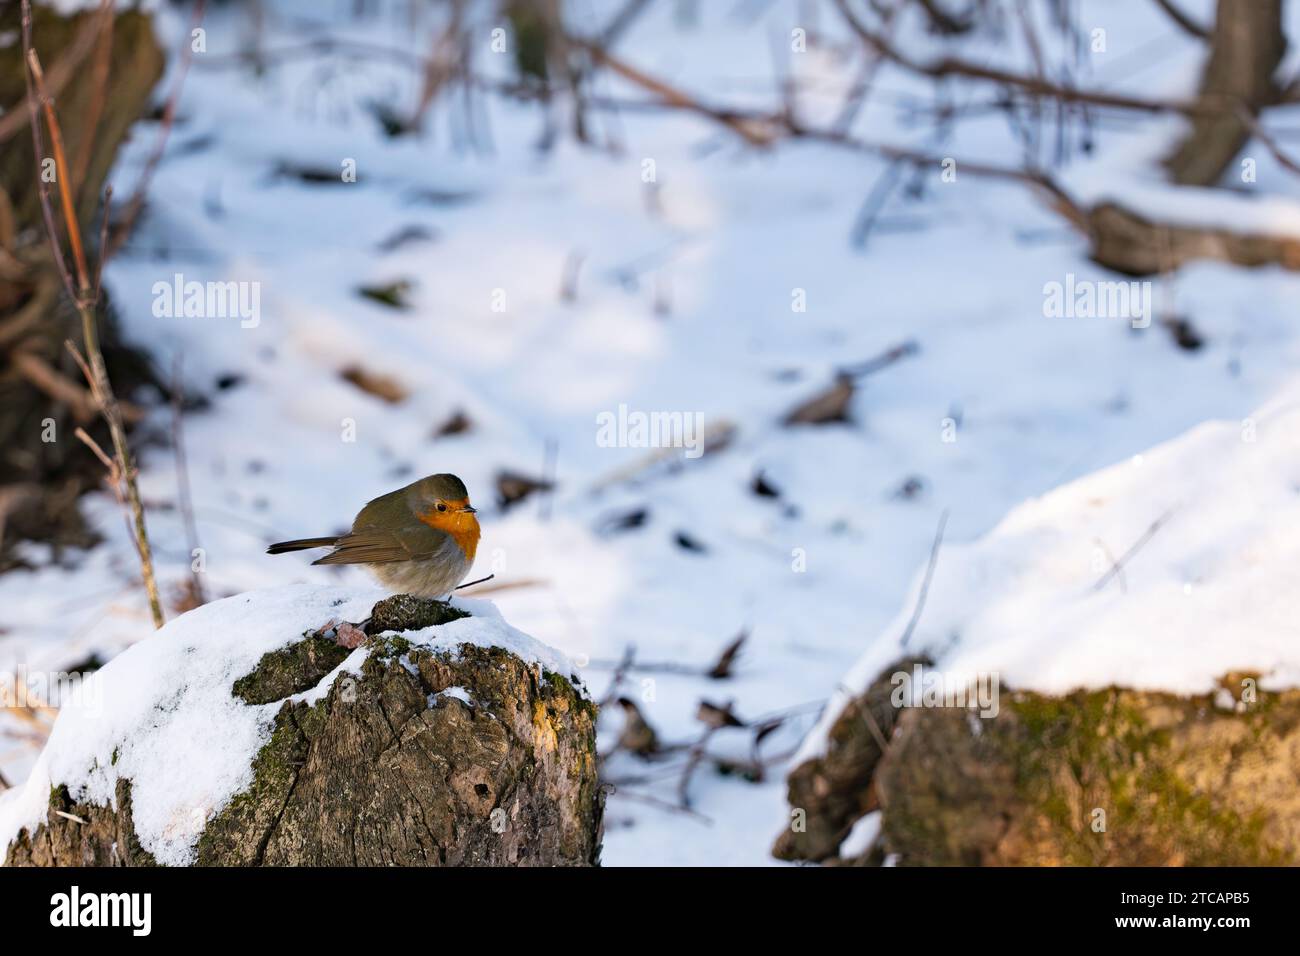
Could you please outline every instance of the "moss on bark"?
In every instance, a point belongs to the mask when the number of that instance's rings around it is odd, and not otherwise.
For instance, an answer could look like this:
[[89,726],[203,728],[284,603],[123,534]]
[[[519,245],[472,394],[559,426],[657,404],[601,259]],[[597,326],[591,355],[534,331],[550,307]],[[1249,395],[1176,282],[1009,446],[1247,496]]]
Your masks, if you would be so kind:
[[[807,809],[805,832],[781,835],[775,850],[786,858],[859,863],[877,862],[890,854],[902,865],[1251,865],[1300,863],[1300,794],[1293,784],[1300,757],[1300,691],[1261,693],[1247,704],[1237,699],[1247,675],[1227,675],[1217,694],[1189,696],[1111,687],[1058,696],[1003,689],[998,716],[986,720],[960,708],[908,708],[875,717],[888,732],[888,746],[881,755],[870,727],[847,709],[835,723],[827,755],[796,767],[790,776],[790,805]],[[839,844],[857,818],[874,809],[882,811],[880,836],[871,852],[849,860],[838,859]],[[908,669],[910,662],[886,669],[863,698],[879,701],[890,672]]]

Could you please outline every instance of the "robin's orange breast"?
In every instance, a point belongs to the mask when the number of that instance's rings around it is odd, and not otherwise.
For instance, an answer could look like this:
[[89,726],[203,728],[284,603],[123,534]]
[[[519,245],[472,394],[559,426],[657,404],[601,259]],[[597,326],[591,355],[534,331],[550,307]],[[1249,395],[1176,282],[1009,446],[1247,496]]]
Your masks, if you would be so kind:
[[480,527],[474,513],[463,509],[468,506],[468,498],[460,501],[448,501],[446,511],[431,510],[417,516],[421,522],[435,529],[446,532],[455,541],[470,562],[474,559],[480,535]]

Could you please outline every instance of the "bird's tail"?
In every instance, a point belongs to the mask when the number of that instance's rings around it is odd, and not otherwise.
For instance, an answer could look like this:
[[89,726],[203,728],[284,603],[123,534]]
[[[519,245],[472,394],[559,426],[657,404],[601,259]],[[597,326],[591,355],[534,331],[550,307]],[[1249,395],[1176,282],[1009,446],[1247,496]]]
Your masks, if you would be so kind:
[[270,545],[267,549],[267,553],[272,555],[314,548],[333,546],[338,538],[332,536],[314,538],[300,539],[281,542]]

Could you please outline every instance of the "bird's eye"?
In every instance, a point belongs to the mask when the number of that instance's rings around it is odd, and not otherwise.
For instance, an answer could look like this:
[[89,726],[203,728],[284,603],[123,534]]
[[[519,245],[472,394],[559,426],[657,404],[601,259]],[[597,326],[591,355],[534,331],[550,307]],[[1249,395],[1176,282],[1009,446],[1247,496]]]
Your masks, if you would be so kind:
[[440,502],[436,504],[436,510],[440,512],[446,512],[447,507],[445,503]]

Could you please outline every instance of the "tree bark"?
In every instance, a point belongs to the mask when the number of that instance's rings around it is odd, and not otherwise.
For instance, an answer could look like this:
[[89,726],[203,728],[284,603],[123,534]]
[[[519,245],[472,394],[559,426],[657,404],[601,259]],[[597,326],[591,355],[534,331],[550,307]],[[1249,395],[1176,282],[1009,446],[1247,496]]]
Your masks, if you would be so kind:
[[1191,132],[1165,162],[1172,181],[1184,185],[1214,186],[1252,135],[1248,123],[1233,110],[1236,106],[1254,116],[1278,95],[1273,76],[1285,53],[1286,41],[1282,28],[1283,0],[1219,0],[1211,40],[1211,52],[1200,81],[1199,100],[1207,106],[1228,107],[1222,111],[1198,115],[1191,119]]

